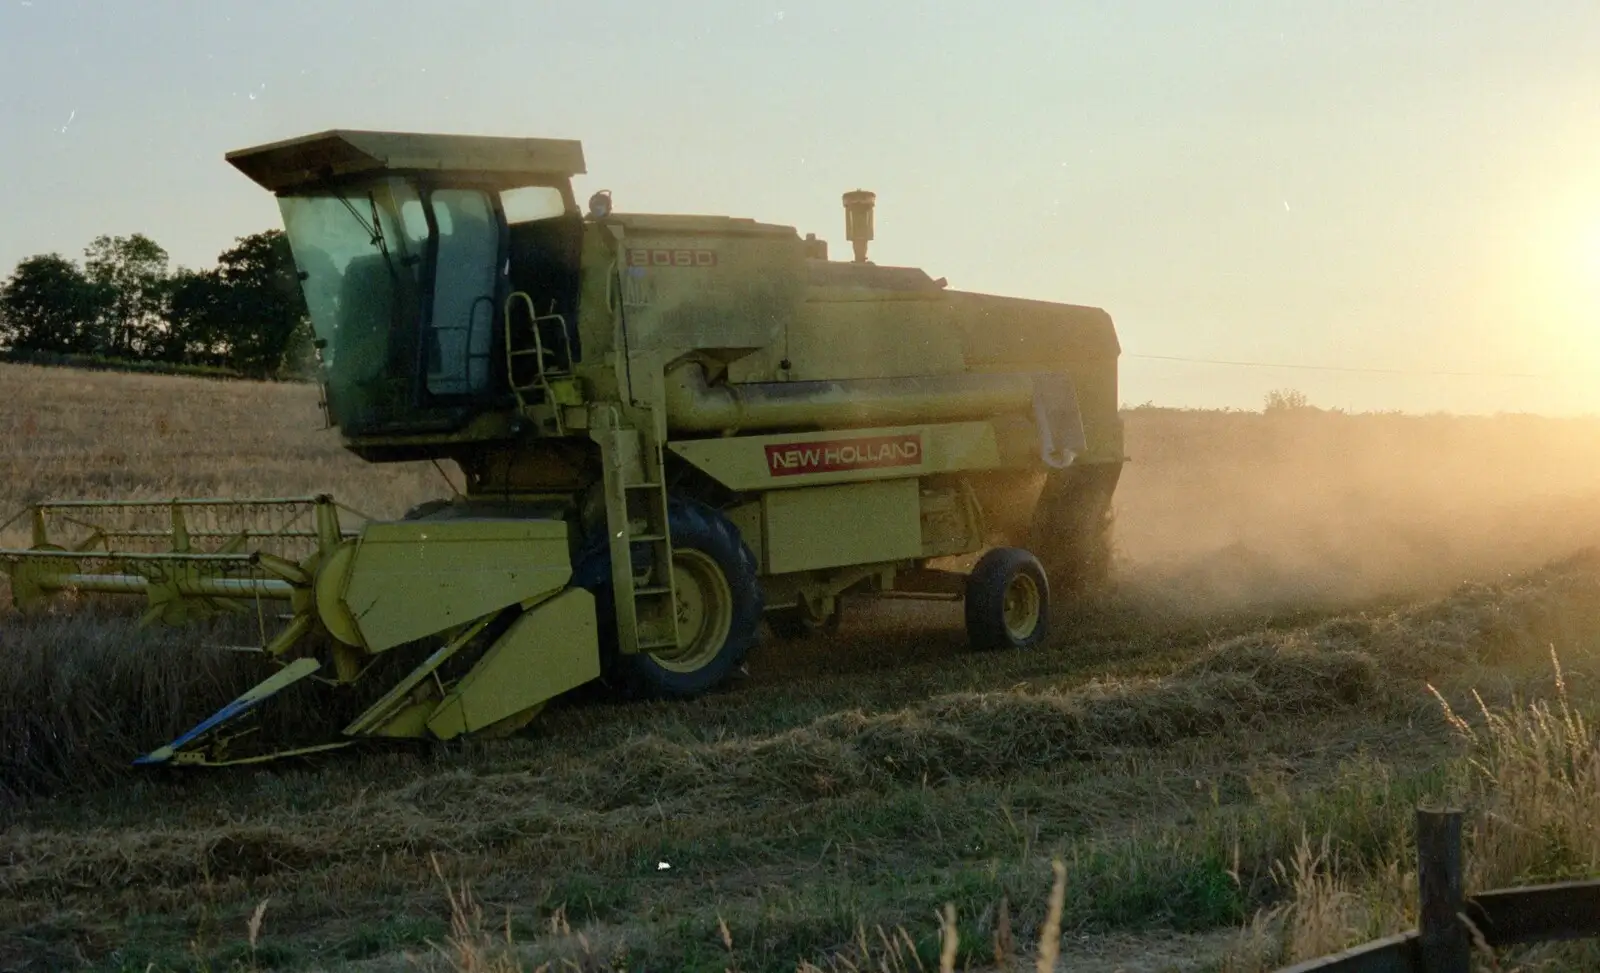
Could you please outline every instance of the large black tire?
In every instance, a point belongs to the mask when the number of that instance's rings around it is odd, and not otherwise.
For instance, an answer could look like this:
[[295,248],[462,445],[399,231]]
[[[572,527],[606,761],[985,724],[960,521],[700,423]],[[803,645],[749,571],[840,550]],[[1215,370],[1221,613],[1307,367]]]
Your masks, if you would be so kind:
[[1046,568],[1056,595],[1084,595],[1104,586],[1110,578],[1113,556],[1113,517],[1111,500],[1120,474],[1120,465],[1104,464],[1092,467],[1074,467],[1048,474],[1037,502],[1027,544]]
[[1050,618],[1049,586],[1044,569],[1032,554],[1022,548],[994,548],[982,556],[968,576],[965,597],[966,626],[970,643],[978,650],[1025,649],[1036,647],[1048,637]]
[[[764,600],[755,557],[732,523],[716,509],[683,498],[669,499],[669,529],[674,550],[674,567],[678,574],[680,627],[687,614],[692,618],[714,619],[695,628],[702,637],[677,653],[647,652],[624,654],[619,649],[609,550],[603,531],[589,538],[578,555],[573,583],[595,594],[604,680],[627,697],[691,699],[719,687],[737,671],[759,638]],[[633,557],[637,570],[650,563],[647,545],[634,546]],[[698,597],[703,610],[697,613],[693,610]],[[724,599],[723,603],[707,608],[712,601]]]

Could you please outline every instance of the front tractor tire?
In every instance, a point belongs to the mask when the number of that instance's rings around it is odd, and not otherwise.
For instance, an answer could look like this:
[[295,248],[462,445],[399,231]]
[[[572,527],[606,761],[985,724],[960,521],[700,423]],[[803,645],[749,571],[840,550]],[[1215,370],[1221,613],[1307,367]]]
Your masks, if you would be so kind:
[[[608,546],[601,535],[575,573],[575,582],[595,593],[604,680],[628,697],[686,699],[702,695],[725,683],[738,669],[758,640],[764,604],[755,557],[732,523],[718,510],[693,501],[673,497],[669,502],[668,519],[673,552],[675,601],[680,639],[677,649],[656,649],[630,654],[620,652]],[[637,553],[636,564],[648,561]]]
[[1049,586],[1045,572],[1037,558],[1024,549],[1004,547],[990,550],[981,557],[969,575],[966,583],[965,612],[967,633],[972,646],[977,650],[1029,649],[1041,644],[1048,636],[1050,620]]

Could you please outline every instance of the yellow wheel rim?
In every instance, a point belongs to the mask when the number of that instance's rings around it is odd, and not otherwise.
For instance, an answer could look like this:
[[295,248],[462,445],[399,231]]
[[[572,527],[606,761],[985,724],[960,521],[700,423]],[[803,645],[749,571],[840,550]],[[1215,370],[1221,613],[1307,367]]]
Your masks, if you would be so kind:
[[679,549],[672,554],[675,591],[674,609],[677,615],[679,642],[676,651],[652,653],[652,657],[664,668],[674,672],[687,673],[699,670],[715,659],[728,639],[733,624],[733,599],[730,585],[719,564],[707,554],[694,549]]
[[1030,575],[1018,572],[1009,582],[1004,592],[1002,609],[1004,622],[1007,633],[1014,640],[1023,641],[1032,636],[1037,628],[1042,612],[1042,599],[1039,587]]

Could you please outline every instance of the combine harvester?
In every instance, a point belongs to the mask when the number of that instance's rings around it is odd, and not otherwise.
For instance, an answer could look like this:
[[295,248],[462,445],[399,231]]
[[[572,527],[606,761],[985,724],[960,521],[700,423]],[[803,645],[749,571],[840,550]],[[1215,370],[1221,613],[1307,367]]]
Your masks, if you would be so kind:
[[[379,738],[444,739],[517,730],[553,698],[597,679],[640,696],[690,698],[724,684],[757,642],[763,620],[780,636],[833,629],[843,595],[964,600],[968,637],[980,649],[1033,647],[1047,636],[1052,594],[1094,582],[1108,572],[1110,504],[1124,458],[1117,386],[1118,337],[1103,310],[954,291],[920,270],[870,263],[874,194],[844,194],[851,261],[829,261],[825,242],[787,227],[728,217],[613,213],[605,191],[578,208],[570,179],[586,171],[579,142],[337,130],[235,152],[226,160],[277,197],[315,331],[325,415],[348,449],[369,462],[452,461],[464,476],[465,494],[424,504],[396,522],[359,518],[330,498],[42,503],[30,508],[32,547],[0,551],[17,607],[29,612],[64,590],[143,596],[147,622],[179,623],[230,611],[259,619],[269,678],[140,763],[241,763]],[[258,705],[304,679],[351,685],[395,672],[393,685],[332,740],[275,752],[248,733]],[[980,554],[970,572],[938,567]],[[374,666],[404,651],[415,665]]]

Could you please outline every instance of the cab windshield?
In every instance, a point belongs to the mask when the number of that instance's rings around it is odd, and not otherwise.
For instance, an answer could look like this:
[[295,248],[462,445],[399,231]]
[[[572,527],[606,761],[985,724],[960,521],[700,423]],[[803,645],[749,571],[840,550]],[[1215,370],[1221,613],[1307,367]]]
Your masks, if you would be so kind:
[[482,395],[489,390],[499,239],[498,220],[488,195],[473,189],[439,189],[421,196],[407,180],[392,178],[368,185],[319,194],[280,197],[280,207],[320,351],[331,419],[350,435],[415,418],[418,411]]

